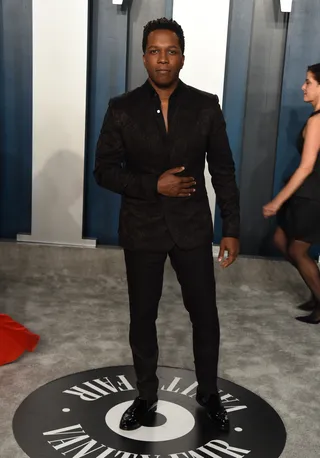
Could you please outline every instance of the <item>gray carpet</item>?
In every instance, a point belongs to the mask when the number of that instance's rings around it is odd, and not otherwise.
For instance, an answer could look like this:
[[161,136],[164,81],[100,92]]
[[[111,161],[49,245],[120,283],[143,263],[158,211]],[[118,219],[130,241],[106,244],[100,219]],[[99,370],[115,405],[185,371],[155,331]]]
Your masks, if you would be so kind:
[[[127,337],[128,328],[127,296],[122,251],[114,248],[84,249],[22,245],[11,243],[0,243],[0,313],[5,313],[41,335],[41,341],[35,353],[25,355],[17,362],[0,368],[0,458],[21,458],[26,456],[19,448],[14,439],[11,425],[14,412],[26,396],[45,383],[65,375],[94,368],[132,363]],[[224,271],[216,267],[219,311],[221,322],[221,341],[220,376],[245,387],[268,401],[282,417],[288,433],[286,448],[281,456],[285,458],[318,458],[320,454],[320,403],[318,395],[320,384],[320,326],[308,326],[293,319],[297,314],[296,306],[308,298],[308,292],[294,269],[285,262],[240,258],[235,265]],[[181,301],[180,292],[174,275],[169,264],[166,271],[164,291],[159,313],[158,325],[161,365],[193,369],[193,361],[190,325]]]

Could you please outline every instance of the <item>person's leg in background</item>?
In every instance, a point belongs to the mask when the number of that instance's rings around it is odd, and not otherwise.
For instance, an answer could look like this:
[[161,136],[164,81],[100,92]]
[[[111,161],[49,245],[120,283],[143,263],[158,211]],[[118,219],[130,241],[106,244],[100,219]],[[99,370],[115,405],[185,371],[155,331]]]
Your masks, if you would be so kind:
[[[284,230],[280,227],[277,227],[274,235],[273,240],[274,244],[278,250],[282,253],[285,259],[289,262],[299,271],[299,269],[294,258],[298,255],[298,250],[294,249],[293,246],[290,249],[293,254],[293,257],[290,256],[289,251],[290,241]],[[306,302],[298,306],[301,310],[309,311],[313,311],[317,304],[317,300],[315,296],[311,290],[311,298]],[[309,287],[308,283],[305,284]]]
[[320,321],[320,274],[319,269],[315,261],[308,254],[311,244],[300,240],[294,240],[290,242],[288,250],[289,255],[312,294],[316,301],[316,304],[311,314],[304,317],[297,317],[298,320],[304,322],[311,324],[318,324]]

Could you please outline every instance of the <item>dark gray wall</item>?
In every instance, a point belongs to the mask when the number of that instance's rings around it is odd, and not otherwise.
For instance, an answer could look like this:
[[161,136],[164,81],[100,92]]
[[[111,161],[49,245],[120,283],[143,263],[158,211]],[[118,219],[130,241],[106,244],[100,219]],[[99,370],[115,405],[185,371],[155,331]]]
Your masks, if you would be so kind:
[[112,0],[90,0],[89,37],[89,63],[88,74],[89,78],[88,93],[87,143],[86,150],[84,209],[84,237],[97,238],[98,243],[117,245],[118,241],[118,222],[120,202],[120,196],[98,186],[93,177],[96,144],[108,104],[109,99],[124,92],[126,87],[127,32],[128,28],[128,10],[112,4]]
[[[237,178],[239,184],[239,178],[242,154],[243,138],[247,92],[248,71],[249,65],[251,36],[252,34],[253,18],[254,0],[230,0],[230,6],[229,29],[226,61],[225,84],[224,88],[223,109],[224,115],[227,122],[227,130],[236,168]],[[219,212],[216,212],[215,217],[214,243],[219,243],[222,235],[222,224]]]
[[[249,255],[270,255],[270,239],[272,222],[264,220],[261,207],[272,198],[274,173],[282,83],[288,19],[288,15],[281,13],[279,0],[231,0],[230,13],[228,46],[223,109],[227,124],[227,129],[234,157],[240,194],[241,212],[241,253]],[[217,215],[215,223],[215,242],[219,242],[221,235],[221,219]]]
[[273,193],[273,180],[276,151],[284,59],[287,29],[287,16],[280,12],[280,1],[255,0],[254,6],[250,56],[248,72],[247,90],[241,164],[240,168],[241,212],[241,241],[242,251],[247,254],[267,255],[268,251],[269,230],[270,222],[264,219],[262,215],[262,206],[271,200]]
[[31,197],[32,175],[32,0],[0,0],[0,7],[0,237],[7,238],[16,238],[16,233],[29,233],[31,229]]

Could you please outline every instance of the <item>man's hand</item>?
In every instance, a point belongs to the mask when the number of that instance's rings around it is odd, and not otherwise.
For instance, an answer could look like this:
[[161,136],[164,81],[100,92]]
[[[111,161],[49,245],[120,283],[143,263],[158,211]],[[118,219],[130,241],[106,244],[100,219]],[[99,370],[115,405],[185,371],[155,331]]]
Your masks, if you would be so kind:
[[[239,241],[237,238],[231,237],[223,237],[220,244],[220,249],[218,258],[219,264],[220,262],[221,267],[225,268],[231,265],[236,259],[239,253]],[[228,254],[226,259],[225,257],[224,259],[224,253],[226,250]]]
[[177,168],[171,169],[163,173],[158,180],[158,184],[157,189],[159,193],[165,196],[174,197],[186,197],[191,196],[191,194],[195,192],[195,188],[191,188],[196,184],[193,177],[179,177],[175,174],[182,172],[184,169],[184,167],[179,167]]

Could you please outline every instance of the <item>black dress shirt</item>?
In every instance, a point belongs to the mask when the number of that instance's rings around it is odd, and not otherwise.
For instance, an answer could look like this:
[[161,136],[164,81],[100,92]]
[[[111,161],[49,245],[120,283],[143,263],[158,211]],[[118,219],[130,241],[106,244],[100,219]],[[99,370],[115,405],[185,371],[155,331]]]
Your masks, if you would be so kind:
[[[120,243],[124,248],[136,250],[166,251],[176,244],[182,249],[191,249],[213,240],[213,225],[205,183],[204,170],[206,157],[223,223],[223,236],[239,237],[239,194],[235,179],[234,164],[226,132],[224,119],[217,96],[200,91],[181,82],[170,98],[168,112],[168,133],[166,130],[159,96],[148,81],[144,85],[128,93],[110,100],[97,145],[94,175],[99,185],[122,195],[119,230]],[[161,174],[170,168],[185,166],[182,176],[194,176],[196,183],[196,192],[189,197],[167,197],[157,193],[157,182]]]

